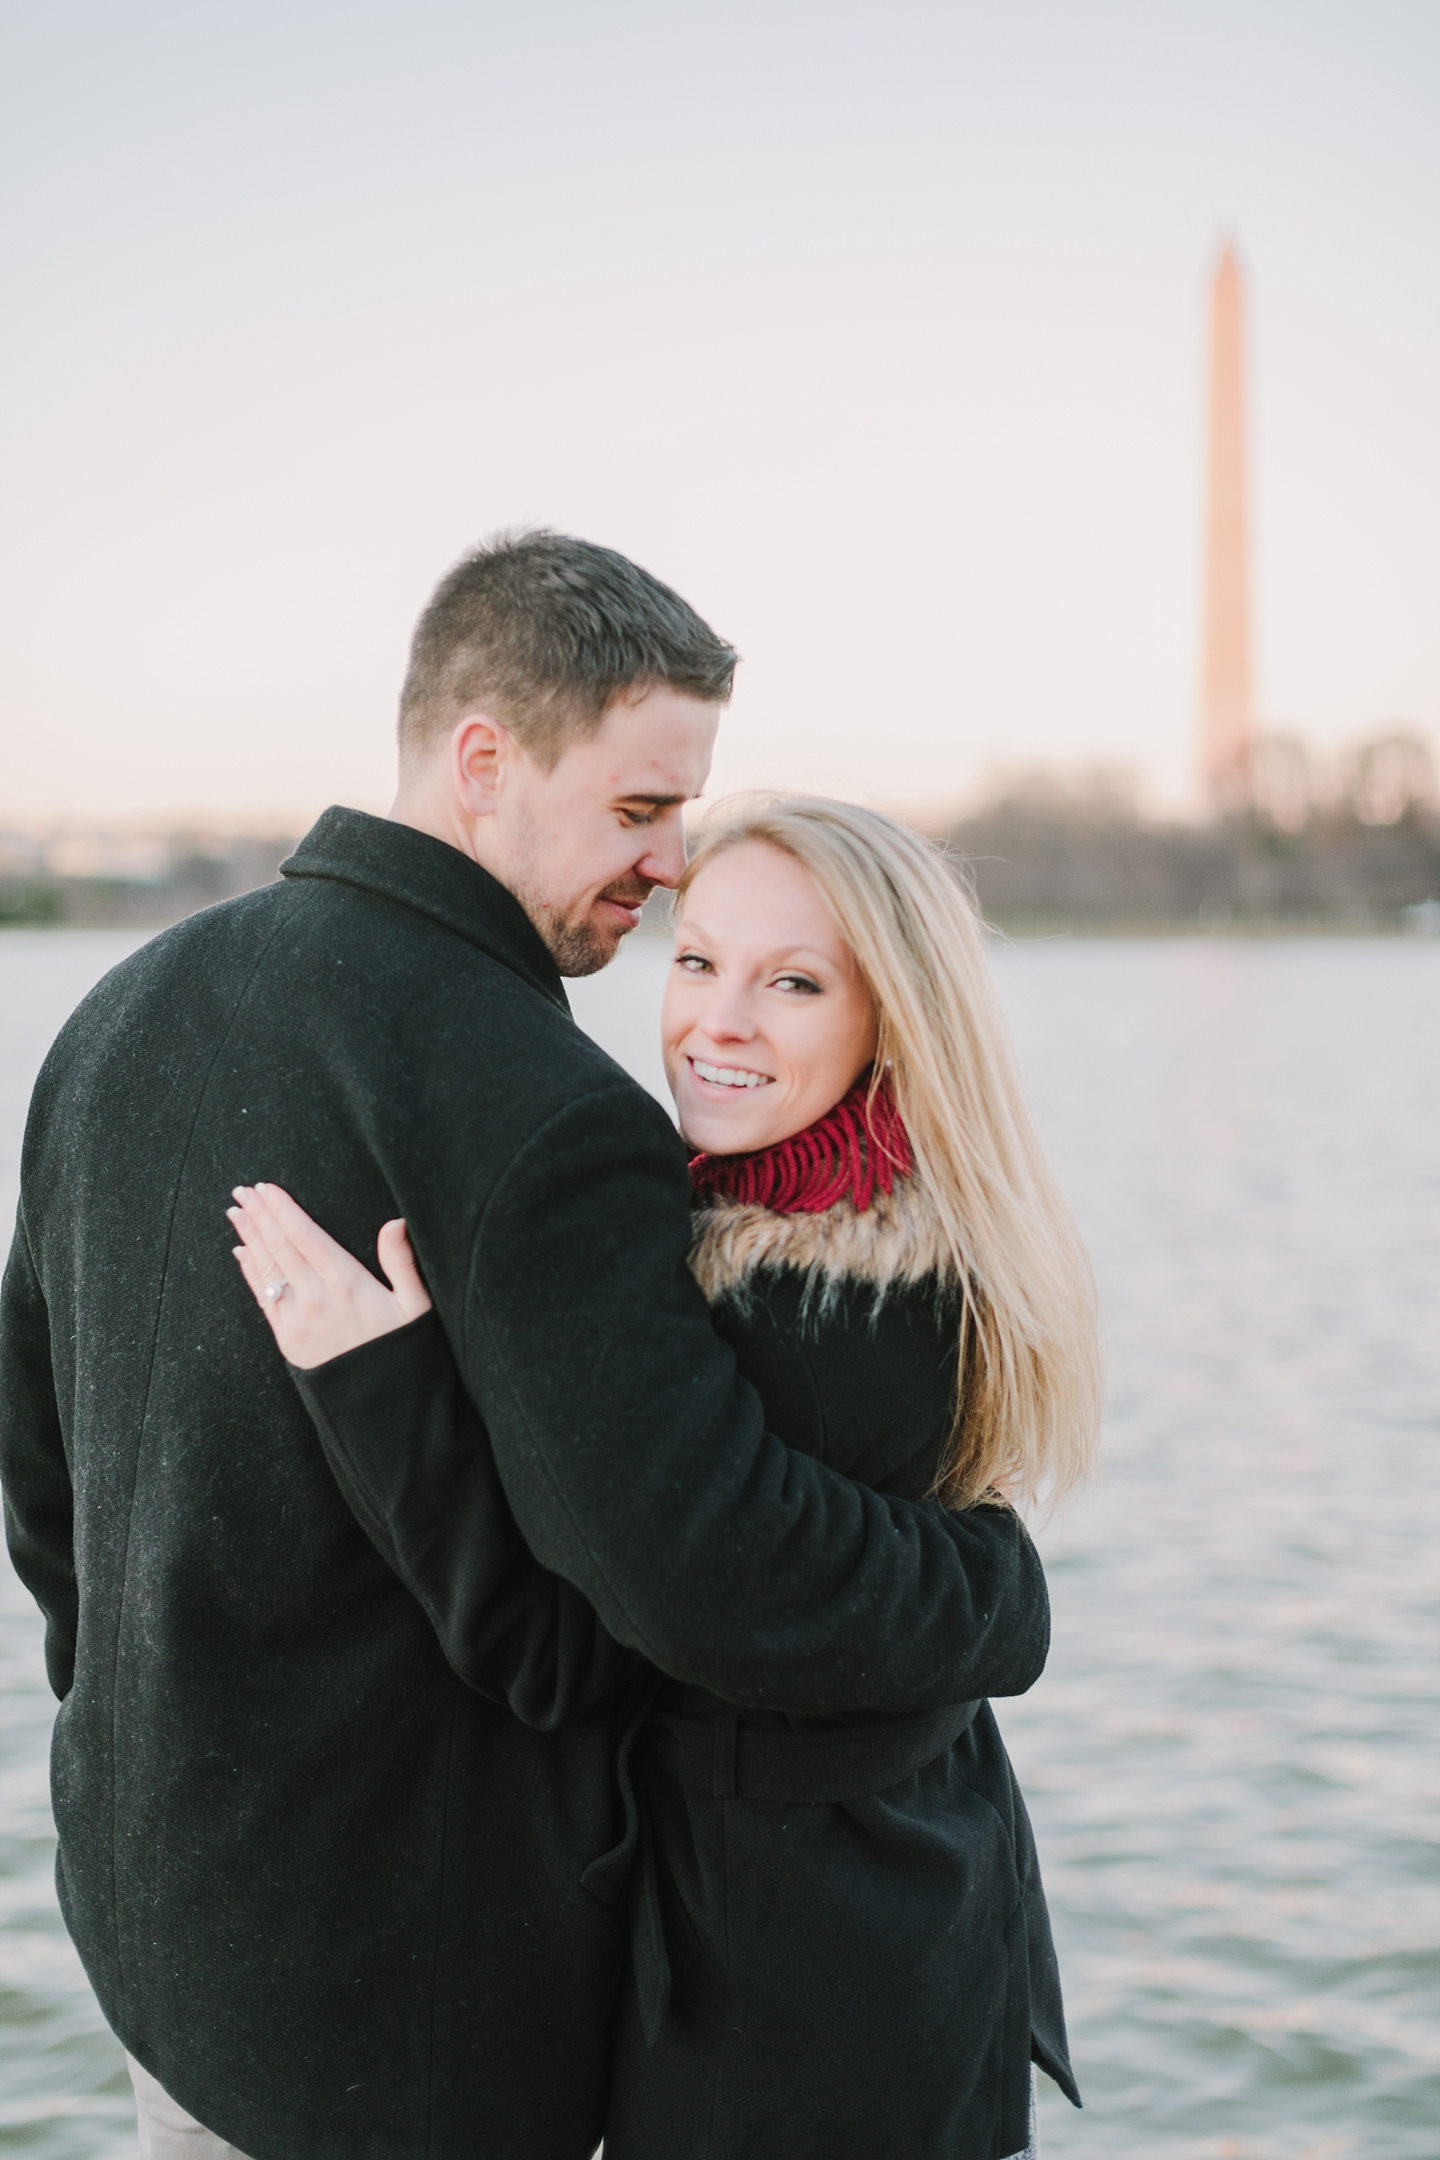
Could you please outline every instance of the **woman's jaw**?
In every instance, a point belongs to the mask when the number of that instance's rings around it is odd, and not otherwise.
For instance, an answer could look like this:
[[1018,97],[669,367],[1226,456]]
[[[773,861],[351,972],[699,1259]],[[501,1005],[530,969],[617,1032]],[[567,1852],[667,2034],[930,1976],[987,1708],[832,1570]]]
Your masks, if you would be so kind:
[[794,858],[763,842],[745,841],[716,855],[696,877],[682,903],[661,1027],[666,1068],[684,1138],[695,1150],[715,1154],[746,1153],[772,1145],[806,1128],[842,1098],[874,1058],[877,1032],[873,1003],[852,954],[809,874]]

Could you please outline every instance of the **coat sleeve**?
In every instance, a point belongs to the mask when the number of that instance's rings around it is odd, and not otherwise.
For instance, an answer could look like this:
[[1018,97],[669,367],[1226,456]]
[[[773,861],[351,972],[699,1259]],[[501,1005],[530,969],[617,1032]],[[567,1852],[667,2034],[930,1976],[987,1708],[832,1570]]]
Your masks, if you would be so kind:
[[1050,1620],[1042,1569],[1021,1523],[1006,1510],[960,1512],[881,1495],[790,1449],[765,1431],[761,1404],[716,1334],[686,1264],[690,1206],[682,1159],[665,1115],[627,1082],[578,1097],[550,1118],[518,1153],[479,1216],[462,1328],[453,1328],[468,1390],[483,1412],[500,1477],[521,1530],[537,1558],[584,1593],[611,1633],[672,1675],[739,1703],[806,1713],[915,1710],[1028,1688],[1044,1665]]
[[483,1422],[467,1395],[439,1321],[434,1313],[311,1370],[290,1369],[344,1497],[366,1534],[427,1614],[451,1666],[468,1685],[538,1729],[551,1729],[593,1707],[645,1669],[639,1654],[614,1642],[581,1592],[534,1561],[520,1534],[498,1478]]
[[18,1217],[10,1258],[0,1290],[0,1483],[3,1487],[6,1539],[15,1570],[38,1603],[46,1620],[46,1671],[55,1694],[63,1699],[73,1682],[78,1618],[78,1593],[73,1540],[73,1493],[56,1400],[48,1314],[21,1212]]

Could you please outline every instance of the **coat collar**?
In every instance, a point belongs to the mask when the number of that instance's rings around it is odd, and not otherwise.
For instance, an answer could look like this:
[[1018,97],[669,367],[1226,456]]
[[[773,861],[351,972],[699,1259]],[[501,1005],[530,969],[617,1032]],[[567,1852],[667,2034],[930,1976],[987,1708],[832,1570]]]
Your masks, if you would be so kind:
[[869,1285],[878,1299],[928,1280],[940,1288],[956,1281],[956,1262],[934,1202],[919,1176],[897,1178],[889,1191],[877,1191],[868,1207],[861,1208],[847,1195],[822,1212],[786,1212],[725,1196],[715,1197],[694,1214],[689,1266],[709,1303],[747,1307],[762,1274],[786,1269],[806,1279],[805,1303],[823,1315],[846,1281]]
[[444,925],[511,969],[568,1014],[569,1009],[561,976],[547,947],[515,896],[473,860],[446,843],[413,827],[339,806],[328,808],[280,868],[283,877],[328,879],[381,895]]

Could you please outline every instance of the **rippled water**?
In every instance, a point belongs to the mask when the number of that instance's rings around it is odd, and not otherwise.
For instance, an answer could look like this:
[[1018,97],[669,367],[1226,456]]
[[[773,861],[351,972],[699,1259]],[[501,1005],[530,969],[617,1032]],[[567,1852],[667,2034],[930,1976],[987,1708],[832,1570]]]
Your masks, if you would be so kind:
[[[1094,1252],[1105,1298],[1112,1379],[1105,1475],[1097,1491],[1043,1536],[1055,1603],[1055,1650],[1042,1683],[1001,1714],[1036,1820],[1065,1971],[1085,2114],[1042,2094],[1042,2145],[1062,2160],[1440,2160],[1440,944],[1418,941],[1072,941],[1002,949],[996,963],[1044,1128]],[[103,2160],[134,2147],[123,2073],[61,1933],[50,1889],[38,1629],[12,1579],[0,1591],[0,2146],[59,2160]],[[9,932],[0,937],[0,1175],[9,1181],[29,1074],[48,1035],[88,982],[135,941],[97,934]],[[642,944],[576,995],[582,1020],[658,1089],[651,1028],[663,956]]]

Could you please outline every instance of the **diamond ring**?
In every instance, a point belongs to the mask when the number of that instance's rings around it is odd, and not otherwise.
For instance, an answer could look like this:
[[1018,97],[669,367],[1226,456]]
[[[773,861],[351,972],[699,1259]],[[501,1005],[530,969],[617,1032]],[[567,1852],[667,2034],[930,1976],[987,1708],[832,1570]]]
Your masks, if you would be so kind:
[[285,1293],[290,1286],[285,1278],[279,1278],[264,1285],[264,1297],[271,1302],[277,1302]]

